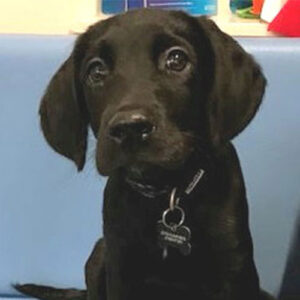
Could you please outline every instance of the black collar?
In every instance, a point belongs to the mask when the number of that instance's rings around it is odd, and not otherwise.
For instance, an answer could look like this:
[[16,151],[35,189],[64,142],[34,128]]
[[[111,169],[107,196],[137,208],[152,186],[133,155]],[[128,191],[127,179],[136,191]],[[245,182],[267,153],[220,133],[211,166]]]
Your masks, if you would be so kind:
[[[206,151],[198,151],[193,153],[183,167],[176,171],[176,175],[172,172],[168,174],[167,172],[163,177],[168,176],[170,177],[170,181],[163,184],[158,184],[150,182],[145,181],[141,181],[133,176],[125,176],[125,181],[133,190],[147,198],[151,199],[168,195],[170,195],[174,187],[176,187],[178,195],[179,195],[183,198],[187,197],[196,190],[202,180],[203,175],[206,181],[207,174],[211,174],[212,177],[214,173],[214,167],[213,158],[210,152]],[[155,170],[151,176],[155,176]]]
[[156,198],[170,193],[171,189],[171,187],[167,185],[162,188],[157,188],[156,186],[148,184],[145,184],[134,180],[130,178],[126,177],[126,181],[132,189],[147,198]]
[[[174,187],[167,185],[162,188],[157,188],[156,186],[139,182],[130,178],[126,177],[126,181],[133,190],[148,198],[156,198],[170,193]],[[200,168],[199,168],[183,186],[179,188],[180,193],[184,197],[189,196],[194,190],[198,185],[205,173],[204,169]]]

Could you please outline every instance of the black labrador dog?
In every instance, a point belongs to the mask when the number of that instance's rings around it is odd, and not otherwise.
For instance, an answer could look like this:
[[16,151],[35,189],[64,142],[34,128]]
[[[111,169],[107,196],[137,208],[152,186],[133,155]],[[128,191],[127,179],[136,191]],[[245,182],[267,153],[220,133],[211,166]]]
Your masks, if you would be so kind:
[[272,298],[260,290],[259,281],[253,257],[253,247],[248,221],[248,209],[244,183],[239,161],[231,140],[245,128],[254,116],[262,100],[266,82],[259,66],[231,37],[224,33],[211,21],[204,17],[195,18],[179,11],[166,11],[142,9],[115,16],[92,26],[77,39],[73,52],[52,79],[41,102],[40,111],[42,129],[50,146],[59,153],[74,161],[79,171],[84,167],[89,125],[97,139],[96,162],[99,173],[109,177],[104,194],[104,238],[98,242],[86,265],[87,291],[63,290],[33,285],[17,285],[20,291],[42,299],[173,300],[255,300]]

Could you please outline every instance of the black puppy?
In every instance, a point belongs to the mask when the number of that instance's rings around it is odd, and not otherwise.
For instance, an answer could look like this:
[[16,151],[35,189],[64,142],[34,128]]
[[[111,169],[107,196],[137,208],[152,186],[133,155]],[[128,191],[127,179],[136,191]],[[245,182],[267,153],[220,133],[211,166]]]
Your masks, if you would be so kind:
[[194,18],[182,12],[142,9],[116,16],[95,24],[79,37],[71,55],[52,79],[41,104],[40,111],[42,128],[48,143],[59,153],[73,160],[80,171],[84,167],[88,126],[92,128],[97,141],[96,160],[99,173],[109,177],[104,196],[104,239],[98,242],[87,264],[87,291],[61,290],[31,285],[16,286],[20,291],[44,299],[66,299],[151,300],[155,299],[174,300],[247,300],[270,299],[267,295],[260,292],[259,281],[253,258],[253,248],[248,222],[248,210],[243,179],[237,155],[230,141],[247,126],[255,114],[262,100],[266,81],[258,65],[231,37],[225,34],[211,21],[204,17]]

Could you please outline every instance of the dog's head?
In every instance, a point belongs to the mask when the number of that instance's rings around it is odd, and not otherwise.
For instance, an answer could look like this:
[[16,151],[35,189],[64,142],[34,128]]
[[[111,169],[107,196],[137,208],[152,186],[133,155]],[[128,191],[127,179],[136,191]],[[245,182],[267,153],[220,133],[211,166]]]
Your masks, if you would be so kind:
[[73,52],[52,79],[42,100],[40,110],[42,129],[49,144],[58,152],[74,161],[80,171],[84,167],[87,139],[87,127],[91,127],[97,139],[97,148],[96,159],[99,172],[104,175],[108,175],[115,169],[121,167],[137,168],[148,165],[155,166],[168,170],[177,168],[185,162],[192,153],[202,148],[215,148],[224,145],[245,128],[253,117],[261,102],[265,85],[265,80],[258,65],[232,38],[220,31],[214,23],[204,17],[197,18],[191,17],[182,12],[143,9],[116,16],[93,25],[77,39]]

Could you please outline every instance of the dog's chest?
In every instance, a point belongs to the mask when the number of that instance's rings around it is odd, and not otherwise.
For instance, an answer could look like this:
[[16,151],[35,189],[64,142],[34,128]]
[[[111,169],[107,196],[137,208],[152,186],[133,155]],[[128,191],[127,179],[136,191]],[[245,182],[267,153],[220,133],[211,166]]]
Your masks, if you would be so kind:
[[[197,208],[197,212],[192,208],[185,204],[182,207],[186,215],[186,219],[182,227],[187,228],[190,232],[190,239],[183,246],[175,247],[170,242],[165,245],[160,243],[161,223],[163,215],[169,204],[167,198],[155,199],[143,199],[127,189],[119,190],[119,192],[109,193],[105,200],[104,213],[104,230],[105,238],[113,241],[114,245],[120,245],[129,249],[128,256],[123,259],[128,260],[133,258],[140,261],[155,273],[159,274],[166,278],[171,278],[175,273],[179,272],[176,277],[188,277],[188,275],[194,268],[196,273],[203,268],[200,267],[205,261],[203,253],[207,252],[205,238],[205,233],[199,225],[199,218],[194,215],[202,215],[201,209]],[[170,231],[169,238],[173,238],[179,232],[179,239],[186,236],[179,231],[177,233]],[[190,243],[191,251],[184,251],[188,243]],[[121,254],[126,256],[126,250]]]

